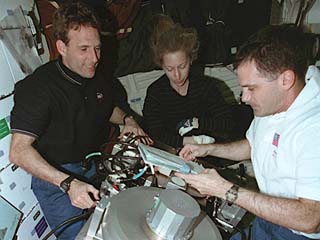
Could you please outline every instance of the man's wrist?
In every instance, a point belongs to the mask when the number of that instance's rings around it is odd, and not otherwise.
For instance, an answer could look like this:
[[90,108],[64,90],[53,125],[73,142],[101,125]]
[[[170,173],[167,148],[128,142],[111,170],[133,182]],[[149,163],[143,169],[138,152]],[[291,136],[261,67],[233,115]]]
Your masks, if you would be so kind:
[[226,191],[225,196],[226,200],[228,203],[228,204],[232,205],[238,198],[239,186],[235,184],[234,184]]
[[213,143],[209,143],[211,144],[206,144],[204,145],[206,148],[207,157],[208,155],[211,156],[215,156],[215,151],[217,144]]
[[134,119],[134,117],[130,114],[126,114],[124,115],[122,121],[124,126],[126,124],[126,120],[129,119],[135,120]]

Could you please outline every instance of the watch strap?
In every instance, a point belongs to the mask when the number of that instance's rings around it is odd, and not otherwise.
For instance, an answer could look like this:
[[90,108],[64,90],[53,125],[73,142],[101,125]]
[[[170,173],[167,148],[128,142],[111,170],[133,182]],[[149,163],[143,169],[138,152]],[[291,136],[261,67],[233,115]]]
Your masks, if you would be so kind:
[[71,183],[75,178],[75,176],[73,175],[71,175],[69,176],[60,183],[60,189],[65,193],[67,193],[69,191]]
[[234,183],[231,187],[225,194],[226,199],[229,204],[232,204],[237,200],[238,196],[239,186],[235,184]]

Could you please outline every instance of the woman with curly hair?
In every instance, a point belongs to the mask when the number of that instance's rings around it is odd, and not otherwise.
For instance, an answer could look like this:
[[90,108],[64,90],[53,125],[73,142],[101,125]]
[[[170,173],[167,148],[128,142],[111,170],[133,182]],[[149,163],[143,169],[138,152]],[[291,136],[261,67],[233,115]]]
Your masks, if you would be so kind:
[[151,138],[174,147],[178,148],[187,143],[210,143],[216,140],[224,140],[228,138],[234,126],[230,109],[224,100],[213,80],[206,77],[196,71],[196,67],[192,66],[198,55],[199,43],[196,30],[192,28],[185,28],[173,22],[172,19],[164,15],[160,15],[158,22],[152,34],[150,43],[153,53],[155,63],[164,70],[165,74],[148,87],[143,112],[146,125]]

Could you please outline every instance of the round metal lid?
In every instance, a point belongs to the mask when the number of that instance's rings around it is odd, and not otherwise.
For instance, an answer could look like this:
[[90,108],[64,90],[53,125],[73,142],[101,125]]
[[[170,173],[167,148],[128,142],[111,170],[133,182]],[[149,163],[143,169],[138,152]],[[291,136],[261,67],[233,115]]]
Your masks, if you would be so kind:
[[[162,189],[151,187],[134,187],[126,190],[111,198],[109,208],[103,219],[102,226],[102,233],[103,239],[122,240],[145,240],[149,239],[152,240],[159,239],[159,236],[155,235],[148,227],[146,221],[146,215],[153,205],[155,195],[162,192]],[[196,240],[223,240],[217,228],[210,218],[202,211],[197,219],[193,235],[191,239]]]

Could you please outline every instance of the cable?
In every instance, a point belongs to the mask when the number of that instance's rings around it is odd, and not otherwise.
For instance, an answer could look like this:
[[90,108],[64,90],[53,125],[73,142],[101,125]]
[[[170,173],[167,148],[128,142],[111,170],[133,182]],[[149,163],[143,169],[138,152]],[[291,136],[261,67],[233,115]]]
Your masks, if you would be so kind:
[[85,156],[85,158],[86,160],[94,156],[100,156],[103,154],[100,152],[94,152],[92,153],[91,153]]
[[135,180],[142,176],[146,171],[148,167],[149,166],[145,166],[144,168],[139,170],[140,172],[133,176],[132,179]]
[[[99,159],[99,163],[102,168],[99,167],[98,174],[102,175],[115,174],[124,173],[124,172],[137,170],[141,167],[139,153],[137,146],[134,141],[140,137],[132,137],[132,134],[128,136],[127,135],[126,139],[114,142],[108,142],[101,145],[100,150],[101,148],[101,158]],[[113,146],[117,145],[118,151],[114,154],[107,153],[102,149],[110,148],[113,144]],[[93,156],[100,155],[99,153],[93,153],[92,152]],[[92,156],[90,153],[88,157]]]
[[7,94],[5,94],[0,96],[0,100],[1,100],[5,99],[13,95],[14,93],[14,91],[11,92]]
[[42,240],[46,240],[49,239],[50,236],[54,234],[57,230],[66,225],[68,225],[78,221],[82,219],[86,219],[94,210],[95,209],[89,209],[88,211],[84,213],[70,218],[61,223],[53,229],[46,235],[45,236]]

